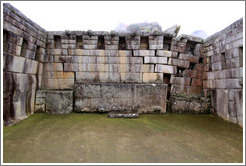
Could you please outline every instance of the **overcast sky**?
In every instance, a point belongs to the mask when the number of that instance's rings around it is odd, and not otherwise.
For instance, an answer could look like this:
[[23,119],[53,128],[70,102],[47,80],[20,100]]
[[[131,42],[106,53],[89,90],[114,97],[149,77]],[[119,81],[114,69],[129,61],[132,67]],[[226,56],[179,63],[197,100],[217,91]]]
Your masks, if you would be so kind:
[[196,30],[204,30],[209,36],[221,30],[240,18],[244,17],[245,13],[245,1],[217,2],[210,1],[186,2],[167,2],[163,1],[153,2],[140,1],[132,2],[128,1],[114,2],[67,2],[60,2],[56,1],[52,2],[19,2],[8,2],[18,9],[29,18],[47,30],[83,30],[85,31],[90,29],[93,30],[109,31],[114,29],[118,24],[120,22],[127,24],[143,22],[157,22],[161,25],[163,30],[164,30],[176,24],[181,25],[181,29],[179,34],[190,34]]

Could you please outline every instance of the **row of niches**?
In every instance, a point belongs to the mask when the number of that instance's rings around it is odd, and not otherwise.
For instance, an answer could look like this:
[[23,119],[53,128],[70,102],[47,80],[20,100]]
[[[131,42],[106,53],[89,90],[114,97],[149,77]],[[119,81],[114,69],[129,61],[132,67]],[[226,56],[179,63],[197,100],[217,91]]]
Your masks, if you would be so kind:
[[54,49],[58,49],[65,48],[62,46],[67,44],[71,47],[77,49],[100,49],[105,50],[103,49],[122,50],[129,50],[133,49],[146,50],[155,50],[160,49],[167,50],[171,50],[172,41],[173,39],[172,37],[156,36],[143,36],[129,37],[119,36],[115,37],[107,36],[75,36],[71,37],[67,36],[66,37],[58,35],[54,35],[54,42],[53,47]]

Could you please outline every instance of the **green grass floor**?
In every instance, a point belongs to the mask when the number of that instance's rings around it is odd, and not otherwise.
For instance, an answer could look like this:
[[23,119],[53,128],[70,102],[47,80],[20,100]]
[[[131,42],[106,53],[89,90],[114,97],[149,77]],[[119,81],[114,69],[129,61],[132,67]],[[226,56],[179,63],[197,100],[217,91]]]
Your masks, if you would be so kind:
[[137,119],[112,119],[107,117],[107,114],[74,114],[63,115],[35,114],[24,120],[19,124],[3,128],[3,163],[57,163],[82,163],[86,162],[93,163],[165,163],[185,163],[189,162],[196,163],[206,163],[243,162],[243,129],[238,126],[209,115],[175,115],[171,114],[153,115],[142,115]]

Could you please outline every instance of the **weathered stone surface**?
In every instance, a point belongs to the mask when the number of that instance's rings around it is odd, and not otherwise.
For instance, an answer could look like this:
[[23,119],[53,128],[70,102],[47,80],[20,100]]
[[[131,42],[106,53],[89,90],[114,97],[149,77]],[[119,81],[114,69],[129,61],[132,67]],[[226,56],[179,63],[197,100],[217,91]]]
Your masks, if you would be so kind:
[[143,73],[143,83],[163,83],[163,74],[161,73]]
[[193,63],[198,63],[199,61],[199,57],[191,55],[192,54],[182,54],[182,52],[179,56],[180,61],[181,60],[184,60],[189,61]]
[[157,56],[171,57],[178,57],[170,51],[162,50],[157,50],[156,55]]
[[210,113],[208,109],[206,107],[202,107],[201,101],[196,99],[185,98],[179,97],[171,97],[171,109],[172,113],[190,114],[206,114]]
[[176,74],[177,72],[177,67],[176,66],[162,65],[157,64],[155,68],[155,72],[164,73],[172,74]]
[[73,108],[73,91],[50,91],[48,90],[46,94],[46,110],[48,113],[55,114],[67,114],[72,112]]
[[189,78],[175,77],[171,77],[170,82],[172,84],[178,84],[183,85],[190,86],[191,79]]
[[144,63],[147,64],[167,64],[167,57],[144,57]]
[[133,53],[134,56],[145,56],[143,57],[147,56],[147,57],[151,56],[155,56],[155,51],[153,50],[134,50]]
[[95,111],[103,111],[103,112],[107,111],[118,110],[132,112],[144,113],[145,112],[155,112],[166,113],[166,95],[167,89],[166,85],[162,84],[124,84],[94,83],[89,84],[81,83],[77,82],[75,86],[75,110],[78,112],[88,112],[92,110]]
[[176,66],[183,68],[189,68],[190,66],[190,62],[188,61],[176,59],[172,58],[169,58],[168,63],[169,65]]

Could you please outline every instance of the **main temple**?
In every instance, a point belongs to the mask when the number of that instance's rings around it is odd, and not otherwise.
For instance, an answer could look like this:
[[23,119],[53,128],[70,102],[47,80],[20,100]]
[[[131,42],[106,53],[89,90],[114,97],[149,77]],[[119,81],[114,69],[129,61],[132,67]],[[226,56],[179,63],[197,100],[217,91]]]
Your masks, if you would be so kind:
[[26,118],[36,112],[40,112],[56,114],[65,114],[75,112],[109,112],[112,117],[127,116],[135,116],[142,113],[154,113],[163,114],[167,112],[183,114],[213,114],[233,123],[243,126],[243,18],[236,21],[226,28],[205,39],[188,35],[178,35],[176,31],[133,32],[125,33],[98,31],[47,31],[29,19],[18,10],[7,3],[3,3],[3,116],[5,125],[10,125]]

